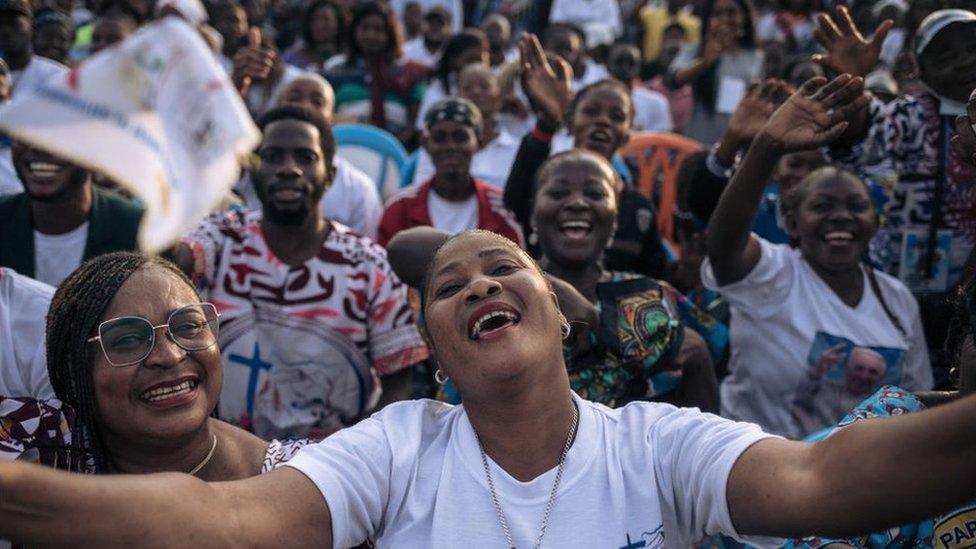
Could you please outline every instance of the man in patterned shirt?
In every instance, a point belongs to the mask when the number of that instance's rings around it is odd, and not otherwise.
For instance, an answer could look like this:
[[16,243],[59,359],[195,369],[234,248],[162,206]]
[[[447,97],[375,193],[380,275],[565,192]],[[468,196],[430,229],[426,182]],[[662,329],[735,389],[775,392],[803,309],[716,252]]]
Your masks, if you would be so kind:
[[300,435],[320,438],[353,423],[382,404],[409,397],[411,367],[430,355],[419,334],[407,298],[407,289],[391,270],[383,247],[322,215],[318,203],[335,175],[332,160],[336,146],[329,125],[315,112],[296,107],[278,107],[260,119],[264,137],[257,153],[259,161],[250,173],[262,205],[261,211],[221,213],[206,220],[174,249],[173,255],[221,312],[220,345],[225,366],[223,388],[218,409],[220,418],[250,428],[264,438]]

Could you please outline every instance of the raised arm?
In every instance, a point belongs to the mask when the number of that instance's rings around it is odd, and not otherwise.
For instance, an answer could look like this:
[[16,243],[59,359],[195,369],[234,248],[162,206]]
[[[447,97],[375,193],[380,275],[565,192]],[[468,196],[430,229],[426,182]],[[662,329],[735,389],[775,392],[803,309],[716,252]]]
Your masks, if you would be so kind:
[[722,23],[718,18],[713,18],[704,36],[704,46],[699,56],[686,66],[675,69],[667,80],[671,88],[679,88],[687,84],[692,83],[700,78],[719,61],[723,53],[732,50],[736,44],[736,37],[733,29]]
[[839,430],[823,441],[815,444],[768,439],[755,444],[742,455],[731,470],[727,492],[730,514],[737,531],[744,535],[851,537],[933,517],[973,498],[976,493],[976,406],[976,395],[959,401],[912,415],[861,421]]
[[0,537],[29,546],[241,547],[332,547],[331,514],[318,488],[298,470],[287,467],[247,480],[219,483],[207,483],[189,475],[170,473],[139,476],[97,476],[73,474],[19,461],[0,462]]
[[[763,191],[780,156],[791,151],[815,149],[833,141],[848,128],[847,117],[866,103],[868,99],[863,93],[863,79],[842,75],[828,83],[824,78],[811,79],[779,107],[756,137],[735,174],[724,191],[709,224],[707,247],[708,258],[718,283],[723,286],[739,281],[751,272],[760,259],[759,242],[750,236]],[[787,92],[786,84],[779,82],[767,82],[758,92],[761,97],[777,97]]]

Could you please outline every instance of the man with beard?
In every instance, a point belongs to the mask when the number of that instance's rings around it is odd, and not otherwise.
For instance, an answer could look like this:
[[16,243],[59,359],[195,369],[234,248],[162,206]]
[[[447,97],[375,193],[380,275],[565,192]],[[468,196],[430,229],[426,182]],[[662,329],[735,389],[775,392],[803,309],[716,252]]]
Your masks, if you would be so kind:
[[422,143],[435,168],[434,176],[423,184],[410,186],[391,198],[384,212],[379,229],[379,242],[384,245],[398,232],[417,226],[431,226],[453,234],[472,229],[483,229],[498,233],[524,247],[521,226],[504,206],[501,190],[471,175],[471,162],[478,148],[483,129],[482,115],[473,103],[465,99],[448,97],[434,104],[427,113]]
[[14,169],[24,186],[24,192],[0,197],[0,266],[10,267],[19,273],[56,286],[85,260],[112,251],[135,250],[137,233],[143,210],[112,193],[100,189],[93,184],[91,173],[50,154],[22,143],[15,142],[12,147]]
[[407,290],[390,268],[384,250],[371,240],[322,215],[319,202],[335,176],[333,161],[335,142],[330,127],[318,112],[288,105],[270,110],[260,121],[264,137],[257,151],[258,162],[249,172],[262,206],[260,211],[220,213],[203,223],[171,251],[173,258],[209,296],[222,316],[220,342],[224,364],[224,379],[219,410],[220,418],[242,426],[265,438],[299,435],[319,438],[352,424],[381,405],[411,396],[411,366],[426,359],[430,353],[419,335],[407,298]]

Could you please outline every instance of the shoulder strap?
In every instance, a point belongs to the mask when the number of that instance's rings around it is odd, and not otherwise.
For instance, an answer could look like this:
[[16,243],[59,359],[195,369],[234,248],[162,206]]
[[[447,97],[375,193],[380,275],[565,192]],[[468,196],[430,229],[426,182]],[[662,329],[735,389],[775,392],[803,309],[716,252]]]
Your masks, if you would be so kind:
[[880,288],[874,268],[870,266],[865,265],[870,285],[874,293],[890,321],[903,337],[907,339],[908,335],[901,322],[893,313],[888,305]]

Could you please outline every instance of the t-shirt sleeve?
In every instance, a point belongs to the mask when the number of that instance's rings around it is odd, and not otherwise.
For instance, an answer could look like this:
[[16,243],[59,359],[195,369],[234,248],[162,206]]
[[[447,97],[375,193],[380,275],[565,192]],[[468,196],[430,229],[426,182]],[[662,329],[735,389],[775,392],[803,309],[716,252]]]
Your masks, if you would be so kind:
[[381,420],[375,416],[364,420],[352,427],[342,430],[320,442],[301,449],[285,466],[294,468],[306,475],[319,489],[329,508],[332,525],[333,548],[353,547],[374,536],[379,530],[388,501],[393,460],[392,451]]
[[759,318],[764,317],[780,309],[791,290],[795,276],[797,259],[794,251],[789,246],[773,244],[753,234],[753,237],[760,243],[761,249],[760,260],[749,274],[737,282],[723,286],[718,284],[709,260],[705,260],[702,265],[702,281],[708,289],[720,292],[737,310]]
[[675,532],[677,540],[671,546],[688,546],[707,535],[721,533],[743,542],[762,547],[774,547],[782,545],[783,541],[770,538],[740,536],[734,528],[728,506],[727,491],[728,479],[737,460],[749,447],[761,440],[774,437],[753,424],[730,421],[710,414],[703,414],[694,409],[677,409],[652,425],[645,441],[655,453],[654,474],[658,480],[665,531]]
[[390,267],[384,251],[377,248],[377,255],[372,266],[371,287],[372,293],[370,297],[368,314],[369,346],[369,354],[372,365],[380,376],[392,374],[426,359],[430,354],[420,335],[408,298],[407,287],[397,276]]
[[193,269],[191,278],[198,286],[205,287],[212,285],[216,278],[216,272],[228,233],[235,228],[243,225],[243,214],[239,212],[224,212],[211,215],[205,219],[191,232],[183,237],[182,242],[190,247],[193,258]]

